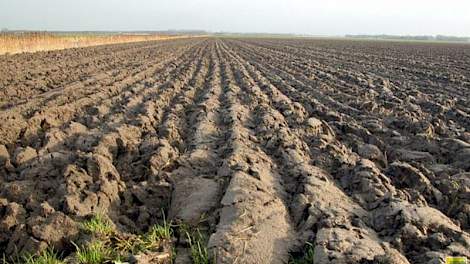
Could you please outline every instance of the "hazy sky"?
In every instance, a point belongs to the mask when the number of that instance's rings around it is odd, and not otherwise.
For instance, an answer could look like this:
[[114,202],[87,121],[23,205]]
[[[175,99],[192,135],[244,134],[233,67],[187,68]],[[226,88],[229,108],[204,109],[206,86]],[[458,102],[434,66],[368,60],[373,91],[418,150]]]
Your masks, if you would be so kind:
[[211,31],[291,33],[300,33],[320,35],[371,34],[430,35],[441,34],[463,36],[470,36],[470,0],[321,0],[187,0],[171,0],[167,1],[157,0],[0,0],[0,28],[16,29],[55,30],[154,30],[177,29],[201,29]]

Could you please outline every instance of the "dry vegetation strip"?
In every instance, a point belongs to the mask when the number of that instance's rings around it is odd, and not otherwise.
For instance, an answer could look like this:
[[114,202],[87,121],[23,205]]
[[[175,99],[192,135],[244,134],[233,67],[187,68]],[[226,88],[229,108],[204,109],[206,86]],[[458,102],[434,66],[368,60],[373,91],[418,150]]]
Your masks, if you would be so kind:
[[111,44],[159,40],[163,40],[188,37],[186,36],[152,35],[154,34],[144,35],[132,34],[120,35],[112,34],[114,35],[84,34],[57,34],[49,33],[36,32],[32,33],[0,33],[0,54],[14,54],[24,52],[31,52],[51,50],[57,50],[69,48],[75,48]]

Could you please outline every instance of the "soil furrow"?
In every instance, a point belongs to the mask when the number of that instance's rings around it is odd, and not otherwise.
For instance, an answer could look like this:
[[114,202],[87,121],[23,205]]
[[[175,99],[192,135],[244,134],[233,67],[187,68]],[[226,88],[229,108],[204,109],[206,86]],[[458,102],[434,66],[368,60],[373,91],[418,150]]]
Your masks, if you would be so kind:
[[[10,110],[2,113],[2,119],[5,127],[0,127],[0,131],[3,133],[0,144],[8,144],[17,139],[18,135],[26,139],[24,145],[36,140],[35,134],[37,133],[37,129],[43,127],[42,123],[46,122],[48,126],[58,126],[80,116],[93,115],[99,113],[100,110],[109,112],[108,102],[112,102],[116,98],[122,97],[124,91],[133,92],[136,87],[132,85],[139,82],[149,77],[155,78],[159,75],[151,76],[162,71],[157,69],[164,69],[162,72],[168,74],[168,65],[174,64],[175,59],[170,59],[147,70],[125,79],[104,87],[100,86],[93,86],[93,89],[101,89],[97,92],[84,93],[80,90],[71,94],[62,94],[59,96],[71,102],[64,101],[60,106],[49,109],[42,109],[38,111],[28,120],[23,120],[19,112]],[[137,89],[141,90],[149,86],[154,85],[155,81],[146,82]],[[194,51],[190,50],[175,60],[183,58]],[[102,105],[97,108],[96,105]],[[15,122],[14,126],[10,125]]]
[[231,123],[231,130],[228,149],[232,150],[224,162],[226,167],[224,173],[230,176],[230,181],[221,202],[222,206],[217,231],[210,237],[209,248],[213,250],[218,262],[247,263],[258,263],[262,262],[275,263],[282,263],[288,260],[288,252],[293,242],[294,234],[287,208],[284,202],[285,192],[280,182],[280,176],[270,157],[257,146],[257,140],[254,131],[254,120],[250,120],[251,109],[244,102],[242,90],[236,83],[229,57],[226,53],[222,52],[221,66],[224,92],[230,105],[229,119]]
[[[337,229],[331,229],[334,231],[328,230],[317,230],[316,233],[317,236],[315,244],[315,252],[324,251],[323,253],[318,255],[320,256],[324,253],[324,256],[328,256],[330,254],[336,254],[335,261],[339,261],[340,259],[344,258],[344,260],[351,257],[352,252],[347,253],[347,258],[346,256],[340,257],[335,250],[330,247],[327,251],[321,246],[324,240],[329,240],[331,239],[323,236],[325,236],[334,234],[334,236],[338,236],[343,237],[343,239],[349,240],[349,239],[353,240],[356,234],[352,233],[348,233],[352,230],[356,232],[362,228],[360,232],[368,234],[370,236],[365,238],[361,241],[356,242],[356,247],[361,247],[365,246],[374,248],[373,253],[369,252],[354,252],[353,259],[360,262],[362,258],[370,260],[369,261],[381,259],[382,260],[389,259],[389,261],[397,261],[401,259],[400,261],[407,261],[396,250],[388,244],[384,244],[382,240],[378,238],[378,234],[376,234],[372,228],[378,229],[373,225],[378,223],[371,224],[377,220],[372,220],[377,217],[376,213],[382,210],[377,208],[372,212],[373,217],[366,211],[361,211],[363,209],[356,205],[351,200],[349,207],[357,208],[356,210],[360,208],[359,212],[361,213],[356,212],[356,213],[352,215],[355,219],[356,218],[362,219],[358,221],[366,221],[359,226],[354,227],[354,222],[353,224],[353,228],[347,226],[344,231],[344,226],[340,226],[341,229],[335,228]],[[286,151],[284,150],[290,148],[287,146],[292,146],[296,140],[292,138],[292,135],[296,133],[289,132],[288,127],[283,130],[287,132],[285,132],[279,136],[277,138],[281,145],[281,151]],[[390,194],[396,196],[400,201],[399,206],[406,208],[409,210],[417,210],[410,208],[415,208],[411,205],[407,205],[406,198],[399,198],[400,194],[394,194],[395,192],[392,186],[384,187],[388,184],[382,182],[382,187],[374,187],[384,190],[388,190]],[[286,160],[279,163],[284,164],[300,164],[309,159],[300,153],[296,153],[293,151],[297,155],[293,155],[293,160]],[[446,221],[450,224],[450,220],[447,219],[438,211],[428,207],[429,208],[423,208],[419,210],[427,211],[431,215],[435,215],[435,218],[439,218],[443,220],[440,221]],[[362,170],[363,176],[366,171],[367,173],[367,168],[375,168],[372,163],[367,163],[366,161],[362,161],[354,170],[357,172]],[[348,194],[352,195],[357,201],[357,195],[362,197],[364,200],[363,194],[365,193],[361,193],[360,188],[352,188],[353,192]],[[459,237],[462,236],[457,234],[453,235],[450,235],[456,227],[451,225],[444,227],[440,227],[447,229],[451,238],[455,236]],[[283,119],[282,115],[276,114],[275,113],[273,118],[269,113],[265,118],[271,118],[272,120],[276,120]],[[245,81],[246,83],[241,87],[256,87],[252,89],[256,91],[257,86],[253,83],[248,82],[250,81]],[[301,208],[306,208],[307,204],[301,205],[303,204],[297,205],[294,203],[295,208],[300,209],[300,211],[297,211],[297,215],[302,212]],[[415,255],[407,255],[407,257],[414,261],[418,261],[420,260],[419,256]],[[309,172],[313,170],[310,167],[310,170],[304,168],[302,175],[311,175],[315,173]],[[318,127],[313,129],[317,132],[322,130],[322,123],[317,120]],[[318,151],[320,152],[315,154],[318,157],[322,156],[323,150],[311,146]],[[363,200],[359,200],[360,204],[366,208],[370,208],[370,204],[364,204]],[[277,131],[282,130],[278,128],[269,127],[266,131]],[[328,139],[326,138],[331,138],[331,135],[324,135],[328,137],[319,137],[323,140]],[[317,261],[323,262],[327,261],[324,259],[317,259]],[[243,68],[242,64],[235,68],[239,69]],[[387,179],[386,176],[381,176],[377,178]],[[425,240],[421,240],[420,244],[421,243],[429,243]],[[378,250],[379,244],[383,249],[382,251]],[[259,124],[262,124],[263,118],[258,121]],[[290,171],[296,171],[296,168],[290,168]],[[306,197],[305,196],[301,196],[305,202]],[[350,181],[345,182],[353,182],[355,181],[349,178]],[[404,243],[404,247],[409,246],[408,244]],[[244,79],[243,75],[242,73],[240,79]],[[287,139],[285,138],[289,139],[285,142],[281,139]],[[329,158],[335,158],[330,155],[333,154],[329,154],[330,156]],[[375,255],[379,252],[383,252],[381,254]],[[325,131],[332,131],[331,128]],[[314,200],[318,201],[319,198],[315,198]],[[268,138],[271,138],[270,134],[268,134]],[[285,157],[290,155],[280,155]],[[336,192],[341,192],[339,188]],[[457,240],[461,240],[462,238],[457,238]],[[364,229],[364,226],[368,226],[368,227]],[[334,216],[333,219],[338,219]],[[251,102],[250,104],[256,104]],[[295,160],[296,156],[298,160]],[[313,169],[314,171],[319,169]],[[304,185],[303,188],[307,188]],[[388,207],[385,204],[384,207]],[[318,216],[315,216],[316,220]],[[316,123],[314,122],[308,122],[311,123]],[[328,179],[327,177],[323,177],[324,178]],[[300,146],[303,142],[299,144]],[[303,157],[299,159],[298,157]],[[460,230],[456,232],[461,232]],[[385,239],[388,241],[388,238]],[[317,142],[320,140],[316,140]],[[377,177],[377,175],[373,176]],[[465,235],[462,237],[466,237]],[[325,143],[329,142],[322,142]],[[377,171],[377,169],[374,170]],[[333,220],[331,221],[337,221]],[[307,198],[308,200],[308,195]],[[357,221],[359,220],[354,220]]]

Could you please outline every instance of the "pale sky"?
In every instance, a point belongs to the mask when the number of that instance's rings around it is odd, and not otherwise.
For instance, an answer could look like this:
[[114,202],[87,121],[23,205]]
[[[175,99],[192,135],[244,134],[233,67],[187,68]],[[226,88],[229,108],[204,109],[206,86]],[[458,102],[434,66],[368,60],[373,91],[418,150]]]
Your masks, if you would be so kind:
[[72,31],[89,30],[155,30],[178,29],[198,29],[210,31],[243,32],[288,33],[322,35],[371,34],[418,35],[441,35],[470,36],[470,0],[321,0],[186,0],[171,0],[167,1],[157,0],[0,0],[0,28],[42,30],[68,30]]

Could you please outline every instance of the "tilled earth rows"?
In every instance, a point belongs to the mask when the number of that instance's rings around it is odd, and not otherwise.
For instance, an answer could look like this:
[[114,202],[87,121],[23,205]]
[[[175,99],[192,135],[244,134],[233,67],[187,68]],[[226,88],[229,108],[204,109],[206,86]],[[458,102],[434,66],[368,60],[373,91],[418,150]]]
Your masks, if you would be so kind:
[[[66,253],[79,231],[78,222],[95,213],[105,213],[120,233],[142,233],[165,218],[198,228],[209,237],[206,247],[217,263],[285,263],[312,243],[315,263],[440,263],[447,256],[470,256],[470,46],[453,44],[414,44],[328,40],[231,39],[201,38],[182,40],[116,45],[0,57],[0,253],[37,252],[49,246]],[[172,243],[179,253],[187,250],[187,242],[177,236]]]

